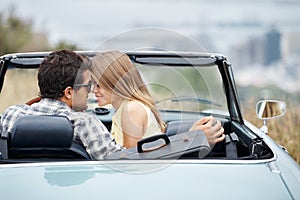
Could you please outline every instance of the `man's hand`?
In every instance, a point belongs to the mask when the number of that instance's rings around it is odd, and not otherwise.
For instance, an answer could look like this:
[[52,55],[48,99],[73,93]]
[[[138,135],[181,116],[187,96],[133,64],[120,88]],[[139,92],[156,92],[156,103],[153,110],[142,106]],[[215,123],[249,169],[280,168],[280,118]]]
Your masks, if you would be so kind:
[[215,119],[213,116],[208,116],[210,117],[204,117],[199,120],[195,122],[189,130],[189,131],[196,130],[200,130],[204,132],[210,145],[214,145],[215,143],[220,142],[225,138],[224,132],[224,128],[222,126],[220,121]]

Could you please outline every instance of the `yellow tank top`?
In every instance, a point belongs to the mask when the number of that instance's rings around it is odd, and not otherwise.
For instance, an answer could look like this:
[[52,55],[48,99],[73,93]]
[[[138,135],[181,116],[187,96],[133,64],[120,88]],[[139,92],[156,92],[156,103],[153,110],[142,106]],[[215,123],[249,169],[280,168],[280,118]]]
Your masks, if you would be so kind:
[[[117,143],[118,144],[123,146],[123,134],[121,124],[121,116],[123,108],[129,101],[127,100],[123,100],[119,108],[113,116],[112,119],[112,124],[111,133],[115,139]],[[150,108],[145,105],[142,102],[136,101],[141,104],[146,111],[148,118],[148,123],[144,136],[141,138],[145,138],[153,135],[160,134],[161,134],[161,131],[154,115],[151,111]]]

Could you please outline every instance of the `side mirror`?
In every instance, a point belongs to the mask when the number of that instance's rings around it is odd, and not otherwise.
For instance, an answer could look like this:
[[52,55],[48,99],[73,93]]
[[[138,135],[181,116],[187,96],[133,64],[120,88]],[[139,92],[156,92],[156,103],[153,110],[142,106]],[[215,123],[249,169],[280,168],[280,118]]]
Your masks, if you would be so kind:
[[262,100],[258,102],[256,106],[256,113],[259,119],[270,119],[279,117],[283,116],[286,112],[286,104],[283,102],[275,100]]
[[286,112],[286,105],[284,102],[275,100],[262,100],[256,103],[256,113],[258,118],[264,120],[264,124],[261,128],[260,130],[261,130],[266,134],[268,134],[267,120],[274,118],[277,118],[283,116]]

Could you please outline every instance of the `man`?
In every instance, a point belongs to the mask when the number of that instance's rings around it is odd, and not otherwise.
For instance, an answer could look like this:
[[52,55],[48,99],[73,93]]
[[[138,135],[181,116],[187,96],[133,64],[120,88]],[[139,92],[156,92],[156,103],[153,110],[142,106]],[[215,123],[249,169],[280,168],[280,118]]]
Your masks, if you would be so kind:
[[[92,86],[90,72],[89,72],[91,64],[88,58],[72,51],[64,50],[59,50],[52,53],[45,57],[39,68],[38,77],[38,83],[40,90],[40,101],[31,105],[23,104],[11,106],[5,111],[1,119],[3,130],[10,132],[17,118],[24,115],[62,115],[67,117],[73,122],[74,128],[74,136],[73,140],[81,142],[84,146],[92,159],[97,160],[104,159],[109,153],[121,150],[120,146],[116,144],[112,136],[102,122],[92,116],[81,111],[87,110],[87,98]],[[220,123],[216,121],[213,117],[198,120],[189,130],[198,129],[204,131],[211,145],[224,139],[224,130]]]
[[72,51],[63,50],[53,52],[48,56],[46,56],[40,66],[38,74],[38,83],[40,90],[41,101],[33,104],[29,106],[25,104],[12,106],[6,110],[1,119],[3,129],[9,132],[18,117],[24,115],[62,115],[67,117],[73,122],[74,128],[74,140],[82,143],[92,159],[99,160],[104,159],[107,154],[117,151],[121,149],[114,141],[111,135],[107,129],[102,123],[94,117],[83,112],[76,112],[87,110],[87,98],[92,86],[91,79],[89,71],[91,63],[87,57],[78,54]]

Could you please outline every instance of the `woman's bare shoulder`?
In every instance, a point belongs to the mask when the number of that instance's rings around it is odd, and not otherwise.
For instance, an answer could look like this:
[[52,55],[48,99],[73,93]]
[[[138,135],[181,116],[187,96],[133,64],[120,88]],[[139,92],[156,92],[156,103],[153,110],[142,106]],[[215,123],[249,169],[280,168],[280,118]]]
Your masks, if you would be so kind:
[[146,114],[146,111],[144,107],[142,102],[135,100],[131,100],[133,101],[130,101],[125,105],[123,109],[125,109],[122,111],[127,111],[128,114]]

